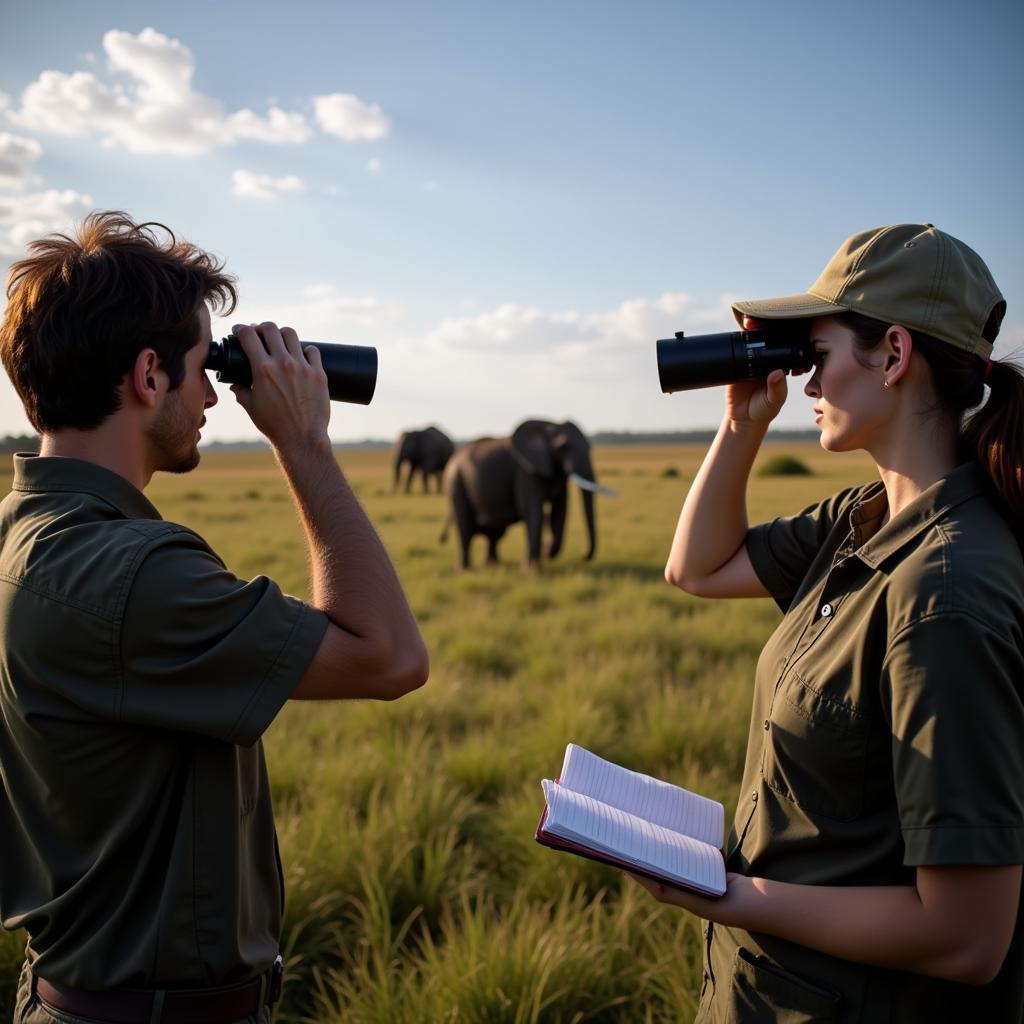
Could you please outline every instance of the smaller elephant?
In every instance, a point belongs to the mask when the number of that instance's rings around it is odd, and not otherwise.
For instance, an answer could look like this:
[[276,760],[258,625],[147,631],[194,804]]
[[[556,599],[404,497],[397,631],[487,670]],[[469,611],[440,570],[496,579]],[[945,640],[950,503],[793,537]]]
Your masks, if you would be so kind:
[[429,480],[431,476],[435,477],[437,484],[437,492],[440,493],[442,474],[454,450],[454,444],[446,434],[435,426],[429,426],[424,429],[403,432],[397,442],[394,475],[393,491],[398,489],[403,464],[408,463],[409,468],[404,490],[409,493],[415,472],[422,473],[423,489],[424,493],[429,493]]
[[[587,439],[575,424],[530,420],[519,425],[511,437],[481,439],[464,446],[450,462],[444,474],[444,488],[450,504],[448,523],[456,525],[460,543],[459,564],[462,569],[470,568],[469,549],[472,536],[482,533],[488,540],[487,562],[498,562],[497,544],[509,525],[523,520],[527,534],[527,565],[539,567],[544,526],[550,529],[550,541],[545,555],[553,559],[561,549],[566,521],[568,480],[574,481],[582,490],[584,514],[588,531],[588,548],[585,559],[592,558],[596,548],[596,527],[593,493],[613,493],[596,482]],[[447,524],[440,540],[447,539]]]

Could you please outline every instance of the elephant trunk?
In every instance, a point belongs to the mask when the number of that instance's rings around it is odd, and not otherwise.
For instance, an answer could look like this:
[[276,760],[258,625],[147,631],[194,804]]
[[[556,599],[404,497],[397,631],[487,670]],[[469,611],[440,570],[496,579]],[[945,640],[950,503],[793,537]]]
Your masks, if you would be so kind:
[[583,504],[588,533],[588,549],[585,558],[588,561],[592,559],[596,550],[596,525],[594,505],[594,494],[588,490],[582,490]]
[[596,550],[596,527],[593,486],[595,486],[596,477],[588,452],[576,460],[575,475],[583,478],[591,487],[581,487],[581,492],[588,534],[588,548],[585,560],[592,560]]

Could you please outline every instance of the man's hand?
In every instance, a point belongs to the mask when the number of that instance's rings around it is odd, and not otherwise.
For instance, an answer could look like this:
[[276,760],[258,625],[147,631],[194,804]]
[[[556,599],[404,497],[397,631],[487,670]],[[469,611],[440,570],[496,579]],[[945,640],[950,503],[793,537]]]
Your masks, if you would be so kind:
[[280,328],[271,321],[257,325],[237,325],[232,328],[243,349],[251,367],[253,386],[233,384],[231,390],[254,424],[278,450],[292,445],[309,446],[327,442],[330,406],[326,375],[323,370],[319,351],[313,346],[302,347],[295,331],[289,327]]

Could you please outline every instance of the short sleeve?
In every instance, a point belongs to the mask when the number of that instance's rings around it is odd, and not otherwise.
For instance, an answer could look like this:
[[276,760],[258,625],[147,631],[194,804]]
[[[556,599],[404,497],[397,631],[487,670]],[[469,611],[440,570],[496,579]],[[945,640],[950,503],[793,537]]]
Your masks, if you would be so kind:
[[316,653],[327,627],[327,615],[282,592],[275,582],[263,576],[245,582],[232,575],[198,536],[183,530],[163,539],[146,553],[134,576],[125,604],[120,637],[121,672],[120,717],[123,721],[197,733],[242,746],[254,744],[292,692]]
[[1024,863],[1024,704],[1020,687],[1024,686],[1024,656],[1017,637],[1003,635],[968,613],[935,613],[906,627],[890,642],[881,677],[883,705],[891,715],[893,773],[907,865],[991,865]]
[[769,593],[785,612],[818,554],[837,525],[841,523],[845,535],[847,513],[864,495],[867,488],[862,486],[845,490],[790,517],[781,517],[748,530],[745,541],[749,557],[758,577]]

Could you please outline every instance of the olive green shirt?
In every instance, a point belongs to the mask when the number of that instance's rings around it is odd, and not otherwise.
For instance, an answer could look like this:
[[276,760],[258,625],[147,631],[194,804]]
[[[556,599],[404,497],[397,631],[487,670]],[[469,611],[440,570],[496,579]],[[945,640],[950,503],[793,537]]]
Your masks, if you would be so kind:
[[[728,869],[748,875],[815,885],[912,885],[918,865],[1003,865],[1024,863],[1024,565],[1014,535],[989,498],[980,470],[973,463],[960,466],[881,527],[888,501],[881,482],[845,491],[803,513],[750,529],[745,543],[756,573],[786,614],[759,658],[745,772],[727,853]],[[707,974],[699,1021],[1021,1021],[1024,1017],[1024,949],[1020,915],[1012,949],[996,982],[980,988],[849,963],[772,937],[717,927],[709,929]]]
[[28,930],[28,961],[39,976],[77,988],[199,988],[247,980],[270,965],[277,952],[283,900],[282,879],[261,736],[308,667],[327,627],[324,614],[283,593],[265,576],[247,582],[235,578],[199,536],[187,528],[163,521],[151,503],[124,478],[97,465],[72,459],[16,455],[13,490],[0,504],[0,916],[5,928]]

